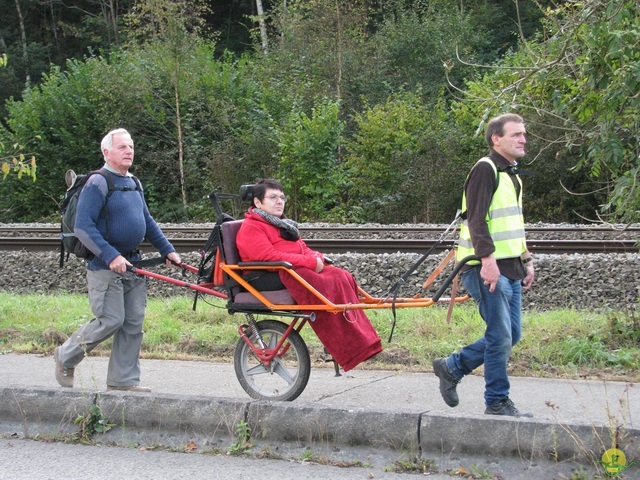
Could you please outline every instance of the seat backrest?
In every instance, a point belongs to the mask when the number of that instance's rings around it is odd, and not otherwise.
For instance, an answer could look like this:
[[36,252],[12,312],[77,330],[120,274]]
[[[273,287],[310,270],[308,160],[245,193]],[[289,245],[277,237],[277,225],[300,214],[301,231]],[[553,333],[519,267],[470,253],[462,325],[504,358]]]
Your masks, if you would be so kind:
[[[220,225],[222,241],[222,253],[226,264],[232,265],[236,265],[241,261],[236,242],[237,235],[243,220],[226,221]],[[259,300],[240,286],[233,286],[229,290],[231,304],[258,305],[263,305]],[[274,304],[291,305],[295,304],[295,301],[288,290],[284,289],[262,292],[264,296],[271,300]]]
[[[236,243],[236,238],[243,220],[235,220],[224,222],[220,225],[220,229],[222,245],[222,256],[225,263],[229,265],[236,265],[240,261],[240,257]],[[236,295],[244,290],[241,286],[237,285],[227,289],[232,303]]]
[[241,225],[242,225],[243,220],[235,220],[222,223],[220,227],[221,228],[222,246],[224,259],[225,263],[232,265],[236,264],[240,261],[240,257],[236,243],[236,238]]

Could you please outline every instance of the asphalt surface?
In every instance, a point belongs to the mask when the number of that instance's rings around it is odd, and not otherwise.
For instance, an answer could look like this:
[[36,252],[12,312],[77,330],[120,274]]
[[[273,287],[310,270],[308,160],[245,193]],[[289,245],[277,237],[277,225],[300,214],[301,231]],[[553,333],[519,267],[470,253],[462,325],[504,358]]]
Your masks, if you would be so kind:
[[640,385],[622,382],[583,380],[566,380],[512,377],[511,398],[520,410],[533,413],[533,418],[498,417],[484,414],[483,395],[484,382],[481,376],[468,376],[458,386],[460,404],[454,408],[447,407],[440,397],[437,378],[430,372],[420,373],[372,370],[359,367],[336,378],[332,368],[318,368],[319,364],[313,364],[309,383],[300,397],[292,402],[253,401],[240,387],[231,364],[187,361],[142,360],[142,384],[152,388],[152,393],[106,392],[107,357],[88,357],[76,369],[75,389],[59,387],[54,377],[54,361],[51,355],[6,354],[0,356],[0,434],[17,438],[63,434],[77,431],[76,418],[87,413],[92,403],[98,402],[105,416],[117,425],[108,434],[113,442],[184,444],[190,441],[224,449],[237,440],[237,427],[242,421],[250,428],[253,441],[272,444],[307,445],[315,444],[417,453],[421,455],[473,455],[546,461],[573,461],[588,465],[598,463],[606,451],[614,447],[626,454],[627,471],[640,475],[635,469],[640,461]]

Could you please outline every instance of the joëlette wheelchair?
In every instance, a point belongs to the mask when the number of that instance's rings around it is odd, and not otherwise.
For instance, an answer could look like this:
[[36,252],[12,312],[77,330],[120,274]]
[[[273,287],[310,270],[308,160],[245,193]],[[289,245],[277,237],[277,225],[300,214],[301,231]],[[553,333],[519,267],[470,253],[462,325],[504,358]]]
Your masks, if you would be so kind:
[[[249,396],[256,399],[290,401],[295,399],[304,391],[310,376],[311,362],[307,345],[299,333],[306,323],[315,321],[316,312],[325,311],[336,313],[359,309],[395,309],[406,308],[425,308],[440,302],[449,302],[449,315],[454,304],[469,300],[469,295],[456,297],[457,275],[463,264],[476,257],[469,257],[456,265],[433,297],[425,298],[375,297],[358,287],[360,304],[336,304],[324,296],[297,274],[289,262],[241,262],[236,245],[236,236],[243,220],[236,220],[222,211],[220,200],[238,198],[246,202],[252,198],[252,185],[242,185],[239,195],[212,192],[209,196],[218,215],[218,219],[201,253],[201,264],[197,267],[184,263],[180,265],[183,270],[197,276],[197,283],[191,283],[145,270],[142,266],[154,264],[153,260],[137,262],[130,270],[136,273],[196,291],[196,302],[199,295],[210,295],[227,300],[226,308],[230,314],[243,313],[247,322],[238,327],[239,339],[234,352],[234,368],[239,383]],[[311,292],[318,300],[316,304],[302,305],[295,302],[288,290],[259,291],[250,283],[257,272],[281,272],[290,275]],[[453,249],[425,281],[424,288],[429,287],[455,257]],[[453,292],[450,298],[441,297],[452,283]],[[257,321],[257,316],[267,316],[264,320]]]

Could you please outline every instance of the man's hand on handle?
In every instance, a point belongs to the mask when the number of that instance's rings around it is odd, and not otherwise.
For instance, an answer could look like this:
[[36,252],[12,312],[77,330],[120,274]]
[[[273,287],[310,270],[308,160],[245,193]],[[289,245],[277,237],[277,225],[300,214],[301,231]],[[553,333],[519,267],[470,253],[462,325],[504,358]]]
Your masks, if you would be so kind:
[[166,258],[167,258],[166,264],[175,268],[180,268],[182,261],[179,255],[174,251],[174,252],[169,253]]
[[125,259],[122,255],[119,255],[110,262],[109,266],[110,270],[116,273],[121,274],[126,272],[128,268],[133,265]]
[[[134,266],[121,255],[118,255],[109,265],[110,270],[116,273],[122,274],[126,272],[130,268]],[[181,268],[182,262],[181,257],[175,252],[170,252],[166,257],[166,264],[175,268]]]

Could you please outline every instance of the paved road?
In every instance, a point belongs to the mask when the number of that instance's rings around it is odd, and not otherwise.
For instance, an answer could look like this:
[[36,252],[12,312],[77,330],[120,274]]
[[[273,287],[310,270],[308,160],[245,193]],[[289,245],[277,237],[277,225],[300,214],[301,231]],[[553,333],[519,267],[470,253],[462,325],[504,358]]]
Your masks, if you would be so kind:
[[[588,468],[597,465],[603,453],[611,447],[611,433],[617,431],[619,447],[631,462],[640,460],[640,386],[626,383],[585,380],[551,380],[517,377],[512,379],[512,397],[517,406],[536,415],[532,420],[484,416],[482,403],[483,377],[469,376],[459,385],[460,405],[453,410],[445,405],[439,395],[437,378],[431,373],[420,373],[357,369],[335,378],[331,368],[312,368],[311,380],[302,395],[294,402],[260,402],[250,399],[237,383],[232,365],[207,362],[142,360],[143,384],[153,388],[151,395],[105,391],[107,358],[89,357],[76,369],[76,389],[59,388],[53,376],[54,366],[52,356],[0,354],[0,434],[22,438],[40,433],[54,436],[77,429],[73,422],[98,397],[102,407],[118,425],[103,440],[128,445],[183,445],[192,440],[201,448],[218,448],[225,452],[233,441],[237,424],[245,420],[252,430],[255,453],[277,448],[285,458],[303,459],[306,448],[329,459],[368,461],[377,469],[373,478],[383,478],[384,466],[412,454],[435,462],[440,473],[463,466],[479,465],[510,479],[553,478],[561,472],[570,478],[571,469],[579,464]],[[640,479],[640,471],[634,466],[627,471]]]
[[[477,478],[515,480],[550,479],[572,477],[571,473],[576,464],[567,463],[555,464],[551,462],[532,464],[523,460],[488,462],[484,458],[469,456],[462,458],[441,459],[434,465],[425,460],[426,472],[402,469],[410,459],[403,457],[393,460],[372,457],[372,451],[361,464],[324,464],[322,457],[318,460],[308,457],[308,451],[318,455],[318,450],[302,450],[299,455],[280,458],[265,458],[259,454],[249,457],[197,452],[185,453],[173,451],[115,447],[102,445],[94,446],[64,443],[54,443],[20,439],[0,439],[0,480],[81,480],[102,478],[136,480],[174,480],[178,479],[199,480],[275,479],[282,480],[412,480],[428,476],[429,480],[453,480],[470,477],[471,473],[475,473]],[[466,471],[468,476],[461,475]]]

